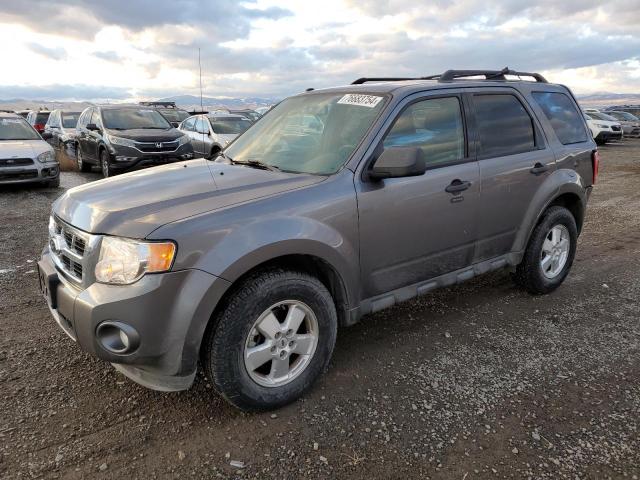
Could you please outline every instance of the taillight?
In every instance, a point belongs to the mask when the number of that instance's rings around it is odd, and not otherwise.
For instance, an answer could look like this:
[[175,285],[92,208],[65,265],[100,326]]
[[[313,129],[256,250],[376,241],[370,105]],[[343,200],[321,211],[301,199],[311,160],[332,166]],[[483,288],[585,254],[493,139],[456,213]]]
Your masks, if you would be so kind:
[[45,124],[40,124],[36,123],[34,126],[35,129],[39,132],[43,131],[45,126]]
[[599,170],[600,156],[599,151],[595,150],[592,153],[592,161],[593,175],[593,179],[592,184],[595,185],[597,180]]

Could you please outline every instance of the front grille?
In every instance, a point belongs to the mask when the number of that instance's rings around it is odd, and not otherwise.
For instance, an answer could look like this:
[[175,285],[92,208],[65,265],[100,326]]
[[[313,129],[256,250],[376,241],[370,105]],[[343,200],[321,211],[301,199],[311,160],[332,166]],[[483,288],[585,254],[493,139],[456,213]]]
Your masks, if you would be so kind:
[[38,177],[38,170],[32,170],[30,171],[24,171],[16,172],[4,171],[0,173],[0,180],[22,180],[36,178]]
[[94,237],[71,226],[54,217],[50,223],[49,240],[49,249],[56,265],[67,277],[76,283],[80,284],[84,282],[86,276],[87,252],[88,246]]
[[22,166],[33,165],[34,163],[32,159],[28,158],[10,158],[8,159],[0,159],[0,167],[5,167]]
[[621,130],[621,127],[619,126],[614,126],[616,125],[612,126],[611,127],[612,130],[617,132]]
[[178,141],[171,141],[169,142],[137,142],[136,147],[141,151],[147,153],[170,152],[175,151],[178,147]]

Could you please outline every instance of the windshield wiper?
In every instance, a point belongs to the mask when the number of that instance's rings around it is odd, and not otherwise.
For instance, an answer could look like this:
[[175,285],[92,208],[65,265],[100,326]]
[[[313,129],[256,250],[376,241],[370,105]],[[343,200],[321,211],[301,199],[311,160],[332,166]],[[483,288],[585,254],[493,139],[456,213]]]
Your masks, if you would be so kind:
[[271,171],[278,171],[282,170],[279,167],[262,162],[258,160],[253,160],[239,161],[233,159],[223,152],[219,152],[219,155],[225,158],[232,164],[237,165],[241,165],[259,168]]

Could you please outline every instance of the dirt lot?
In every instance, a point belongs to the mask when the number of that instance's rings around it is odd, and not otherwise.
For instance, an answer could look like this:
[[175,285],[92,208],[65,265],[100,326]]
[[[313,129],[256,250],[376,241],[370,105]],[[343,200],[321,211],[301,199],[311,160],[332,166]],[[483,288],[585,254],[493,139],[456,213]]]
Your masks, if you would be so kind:
[[[273,414],[245,415],[231,408],[215,395],[202,375],[190,391],[171,394],[153,392],[133,384],[109,366],[86,355],[57,328],[38,292],[34,263],[46,240],[46,225],[52,200],[66,188],[99,178],[97,174],[63,173],[61,189],[16,188],[0,191],[0,478],[437,478],[640,478],[640,139],[602,147],[601,179],[592,197],[573,272],[555,294],[535,298],[513,287],[508,272],[498,272],[370,316],[352,328],[340,330],[332,366],[307,397]],[[244,468],[231,467],[231,461],[244,462]]]

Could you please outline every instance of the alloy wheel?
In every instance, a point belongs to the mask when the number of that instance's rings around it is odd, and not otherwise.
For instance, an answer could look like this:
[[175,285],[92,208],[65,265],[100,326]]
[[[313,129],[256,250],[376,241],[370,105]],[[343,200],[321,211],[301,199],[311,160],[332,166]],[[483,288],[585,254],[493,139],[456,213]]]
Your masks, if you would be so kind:
[[568,229],[563,225],[555,225],[548,232],[543,243],[540,258],[540,266],[545,277],[549,279],[553,279],[563,270],[568,258],[571,244],[570,235]]

